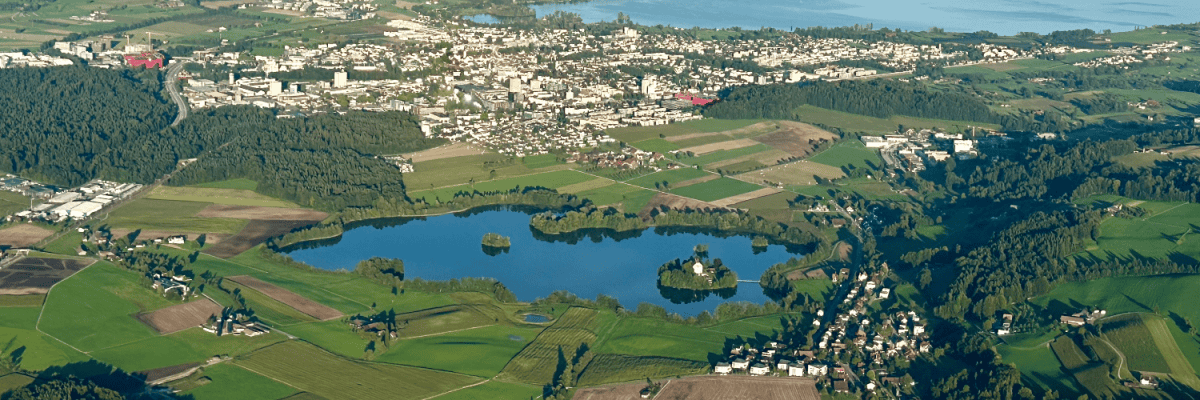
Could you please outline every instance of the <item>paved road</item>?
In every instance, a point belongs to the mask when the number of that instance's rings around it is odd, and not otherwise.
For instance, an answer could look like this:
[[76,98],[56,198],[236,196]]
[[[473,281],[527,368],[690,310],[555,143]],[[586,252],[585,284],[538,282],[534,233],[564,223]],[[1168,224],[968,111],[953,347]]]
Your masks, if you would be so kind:
[[171,125],[172,127],[177,125],[188,116],[188,108],[186,102],[183,98],[177,85],[178,81],[178,76],[181,71],[185,63],[181,61],[171,63],[168,67],[166,79],[164,84],[172,100],[178,107],[178,111],[177,116]]

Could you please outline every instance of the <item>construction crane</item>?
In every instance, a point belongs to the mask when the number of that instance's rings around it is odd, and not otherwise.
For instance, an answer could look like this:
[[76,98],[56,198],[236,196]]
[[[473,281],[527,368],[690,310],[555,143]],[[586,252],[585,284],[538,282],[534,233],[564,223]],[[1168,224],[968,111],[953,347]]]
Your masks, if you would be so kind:
[[153,49],[152,36],[152,32],[148,31],[146,32],[147,36],[147,43],[151,52]]

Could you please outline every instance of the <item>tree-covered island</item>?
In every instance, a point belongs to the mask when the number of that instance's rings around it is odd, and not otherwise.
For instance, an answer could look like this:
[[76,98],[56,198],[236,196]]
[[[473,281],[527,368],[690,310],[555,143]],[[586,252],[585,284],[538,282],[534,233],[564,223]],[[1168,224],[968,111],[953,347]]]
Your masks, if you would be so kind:
[[658,273],[659,279],[658,284],[664,287],[702,291],[733,288],[737,285],[737,275],[722,263],[720,259],[708,259],[695,256],[686,260],[675,259],[660,266]]
[[500,249],[505,249],[511,247],[511,242],[509,237],[503,236],[496,233],[486,233],[482,239],[482,246]]

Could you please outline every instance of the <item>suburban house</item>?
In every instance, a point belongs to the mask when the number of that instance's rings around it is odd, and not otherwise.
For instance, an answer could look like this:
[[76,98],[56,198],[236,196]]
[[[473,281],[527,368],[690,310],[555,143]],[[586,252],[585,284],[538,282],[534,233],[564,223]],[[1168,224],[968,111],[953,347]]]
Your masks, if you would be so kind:
[[818,364],[810,364],[807,368],[807,373],[810,375],[820,376],[821,375],[826,375],[828,372],[828,368],[826,365]]
[[733,372],[732,368],[730,363],[725,362],[718,362],[714,368],[714,373],[725,375]]
[[745,370],[749,368],[749,363],[746,359],[742,358],[736,358],[731,364],[732,369]]
[[760,376],[766,375],[771,369],[766,365],[761,363],[756,363],[750,367],[749,372],[751,375]]
[[804,372],[805,368],[802,364],[789,365],[787,370],[788,376],[795,377],[804,376]]
[[844,393],[850,393],[849,385],[847,381],[843,379],[839,379],[834,381],[834,388],[835,392]]
[[879,298],[882,299],[888,299],[891,291],[890,288],[882,288],[879,294]]

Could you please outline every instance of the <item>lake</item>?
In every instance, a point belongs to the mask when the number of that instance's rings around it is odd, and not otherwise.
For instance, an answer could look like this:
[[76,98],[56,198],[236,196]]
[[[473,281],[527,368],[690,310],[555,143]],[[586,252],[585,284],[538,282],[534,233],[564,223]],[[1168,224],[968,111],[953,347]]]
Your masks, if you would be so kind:
[[[764,250],[753,251],[750,238],[741,236],[717,237],[710,234],[653,229],[625,234],[603,234],[597,231],[569,236],[547,237],[529,228],[530,214],[511,210],[490,210],[472,213],[415,219],[392,219],[350,229],[338,240],[310,244],[290,251],[289,256],[325,270],[353,269],[358,262],[373,257],[399,258],[405,262],[405,278],[418,277],[427,280],[444,280],[467,277],[488,277],[498,279],[522,301],[531,301],[563,289],[582,297],[593,299],[602,294],[617,298],[623,306],[632,309],[642,302],[656,304],[681,315],[692,316],[728,301],[747,301],[759,304],[770,301],[756,281],[769,266],[800,256],[781,245],[772,244]],[[657,268],[672,259],[691,257],[694,245],[709,244],[709,258],[719,258],[745,281],[736,288],[700,297],[695,292],[661,291],[657,284]],[[511,248],[506,251],[484,251],[480,239],[488,231],[511,237]]]
[[912,30],[924,30],[936,26],[950,32],[971,32],[985,30],[1004,35],[1012,35],[1021,32],[1049,33],[1053,31],[1089,28],[1099,32],[1104,30],[1127,31],[1137,26],[1196,22],[1200,17],[1200,2],[1194,0],[1104,1],[1082,0],[1004,0],[988,1],[932,0],[912,1],[878,0],[599,0],[585,3],[533,5],[539,17],[560,10],[580,14],[585,22],[614,21],[619,11],[629,15],[634,23],[645,25],[666,25],[685,28],[720,28],[739,27],[750,29],[769,27],[788,30],[815,26],[834,27],[873,24],[876,29],[884,27]]

